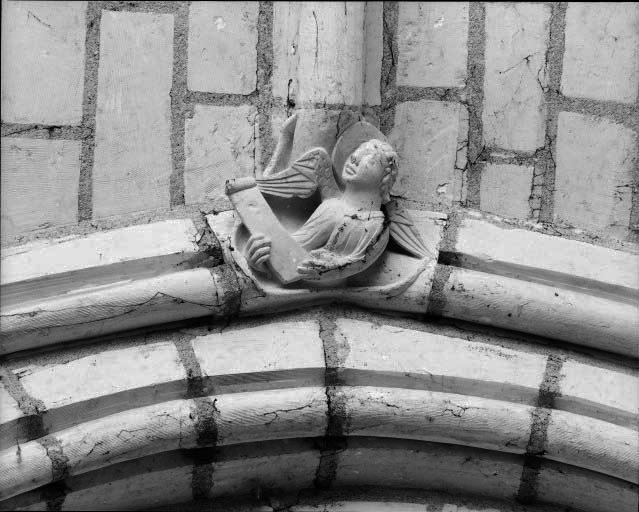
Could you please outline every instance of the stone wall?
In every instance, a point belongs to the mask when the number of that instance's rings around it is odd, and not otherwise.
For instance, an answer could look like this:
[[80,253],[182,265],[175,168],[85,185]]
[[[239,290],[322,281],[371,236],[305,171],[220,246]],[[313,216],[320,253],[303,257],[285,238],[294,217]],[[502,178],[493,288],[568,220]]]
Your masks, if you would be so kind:
[[[2,2],[2,238],[6,244],[229,208],[222,189],[229,176],[258,174],[270,157],[282,120],[300,106],[297,73],[314,65],[323,44],[334,44],[335,33],[317,24],[315,33],[299,29],[299,4],[260,2]],[[345,34],[363,33],[364,77],[336,103],[317,83],[318,105],[362,109],[395,143],[401,156],[400,177],[394,191],[413,208],[447,211],[458,204],[531,224],[536,228],[613,245],[638,239],[639,219],[637,142],[639,65],[639,9],[636,4],[536,3],[426,3],[367,2],[362,26],[348,26],[350,3],[344,3]],[[349,71],[347,58],[329,80],[345,80]],[[322,14],[308,3],[304,9]]]

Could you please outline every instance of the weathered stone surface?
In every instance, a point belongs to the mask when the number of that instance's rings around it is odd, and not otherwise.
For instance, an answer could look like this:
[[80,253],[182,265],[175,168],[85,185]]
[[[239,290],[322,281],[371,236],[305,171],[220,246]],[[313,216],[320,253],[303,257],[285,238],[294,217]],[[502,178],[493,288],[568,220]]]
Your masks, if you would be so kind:
[[171,129],[170,94],[172,83],[173,38],[173,15],[104,11],[102,15],[93,178],[93,218],[152,209],[169,205],[169,179],[172,169],[170,135]]
[[334,486],[353,486],[368,485],[401,488],[444,490],[452,494],[466,492],[510,500],[517,492],[520,483],[521,469],[521,462],[513,457],[495,457],[489,452],[467,451],[454,445],[434,443],[416,446],[406,445],[386,439],[383,447],[377,446],[373,448],[368,440],[350,439],[347,449],[338,451],[338,461]]
[[398,178],[393,189],[393,193],[424,204],[437,210],[449,208],[453,202],[461,201],[462,177],[462,166],[458,153],[465,155],[465,142],[468,126],[466,109],[457,103],[423,100],[414,102],[405,102],[396,107],[395,126],[390,135],[391,142],[397,151],[400,159]]
[[185,154],[186,160],[184,176],[185,184],[185,203],[192,204],[224,197],[224,186],[227,179],[243,176],[253,176],[255,172],[255,154],[256,109],[252,106],[225,107],[196,105],[193,119],[186,119],[185,136]]
[[546,84],[545,69],[545,56],[548,42],[550,7],[543,4],[524,4],[486,3],[486,34],[483,124],[484,139],[487,145],[513,150],[532,151],[544,145],[544,126],[545,108],[543,88]]
[[80,168],[80,141],[9,138],[2,138],[1,151],[1,192],[2,212],[1,229],[3,238],[11,237],[25,231],[69,224],[77,222],[77,198]]
[[[385,325],[380,326],[367,322],[340,317],[336,322],[340,333],[348,341],[349,349],[344,362],[344,367],[385,373],[396,372],[401,375],[416,377],[420,375],[437,376],[438,390],[462,394],[461,387],[455,387],[455,379],[467,379],[477,382],[499,382],[501,386],[498,398],[520,403],[532,402],[543,377],[546,358],[540,355],[514,351],[510,349],[417,330]],[[519,386],[530,389],[528,393],[519,390],[517,395],[507,392],[508,386]]]
[[[512,265],[533,269],[537,276],[544,273],[551,282],[551,276],[556,273],[568,275],[575,279],[593,281],[598,281],[608,287],[623,287],[639,290],[636,255],[591,244],[521,229],[514,229],[506,224],[502,226],[469,217],[462,220],[458,230],[454,250],[462,258],[472,259],[484,269],[494,268],[493,272],[499,273],[498,269],[492,266]],[[540,253],[546,257],[540,258]]]
[[639,473],[639,438],[636,423],[629,428],[612,424],[607,421],[562,411],[553,411],[548,426],[544,457],[601,473],[630,482],[636,483]]
[[176,348],[173,343],[164,342],[135,347],[104,351],[96,354],[71,361],[67,363],[48,366],[32,366],[22,371],[20,381],[29,394],[43,401],[48,410],[83,401],[107,396],[116,393],[175,380],[182,380],[186,378],[185,370],[180,361]]
[[107,482],[93,477],[94,485],[70,493],[65,497],[64,510],[80,510],[88,508],[118,509],[135,508],[141,508],[186,502],[192,498],[193,465],[150,471],[146,468],[133,475],[123,475],[116,479]]
[[297,72],[300,57],[299,48],[299,18],[303,4],[296,2],[273,2],[273,50],[274,56],[273,60],[272,91],[274,96],[285,100],[288,98],[294,102],[297,96],[298,85]]
[[555,198],[554,215],[555,221],[562,222],[578,227],[598,231],[605,230],[608,235],[623,238],[627,235],[630,218],[633,176],[637,154],[637,135],[630,129],[601,118],[565,112],[559,114],[556,157]]
[[619,480],[595,473],[575,470],[569,467],[555,467],[542,465],[537,478],[538,492],[543,501],[552,504],[556,507],[567,507],[578,510],[593,511],[613,511],[634,512],[639,507],[639,496],[635,487]]
[[481,210],[506,217],[512,217],[525,220],[529,215],[529,199],[534,168],[530,166],[489,164],[483,169],[481,177],[480,206]]
[[397,76],[397,85],[427,87],[464,87],[467,69],[468,9],[468,2],[399,2],[398,37],[399,58]]
[[563,366],[562,371],[561,392],[562,396],[558,398],[560,404],[563,399],[574,398],[581,401],[594,403],[600,405],[603,409],[607,407],[635,415],[639,415],[639,376],[636,371],[632,373],[623,373],[614,370],[581,363],[576,361],[567,361]]
[[639,3],[594,3],[570,2],[567,8],[565,42],[561,88],[563,95],[631,103],[636,100],[639,83]]
[[319,325],[314,321],[284,322],[280,321],[253,327],[249,327],[198,337],[191,342],[195,353],[204,375],[220,375],[240,373],[272,371],[294,368],[300,369],[323,368],[325,363],[322,341],[319,335]]
[[70,272],[128,262],[135,264],[135,260],[145,259],[144,270],[161,268],[162,264],[180,264],[192,257],[200,250],[195,242],[197,231],[192,219],[175,219],[154,223],[137,225],[119,229],[94,233],[84,237],[66,237],[59,239],[51,239],[13,247],[3,250],[0,265],[0,279],[3,285],[64,274]]
[[39,1],[2,1],[2,82],[1,105],[3,122],[55,124],[79,124],[82,119],[82,107],[84,80],[85,16],[87,2]]
[[207,1],[192,3],[189,8],[188,77],[188,86],[190,90],[211,92],[244,94],[250,94],[256,88],[257,44],[257,18],[260,4],[255,1],[230,2]]
[[383,36],[383,2],[346,2],[342,4],[326,2],[275,2],[273,9],[273,46],[274,56],[272,84],[274,96],[294,103],[298,100],[316,102],[380,105],[380,82]]
[[335,3],[331,2],[304,2],[301,8],[299,26],[299,63],[297,67],[297,75],[299,83],[298,101],[305,102],[357,105],[362,103],[363,94],[364,60],[363,56],[364,36],[365,4],[356,2]]

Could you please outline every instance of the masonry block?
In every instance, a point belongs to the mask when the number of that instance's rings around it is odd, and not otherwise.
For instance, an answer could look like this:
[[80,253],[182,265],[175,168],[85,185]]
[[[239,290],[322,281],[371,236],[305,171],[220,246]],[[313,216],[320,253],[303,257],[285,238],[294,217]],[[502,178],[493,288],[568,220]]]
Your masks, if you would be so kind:
[[173,36],[173,15],[104,11],[102,13],[93,177],[93,217],[97,218],[169,206],[169,179],[172,169],[170,133],[171,129],[170,93],[172,84]]
[[3,122],[18,123],[64,124],[72,125],[81,123],[84,82],[85,19],[87,2],[41,1],[2,1],[2,80],[1,105]]
[[96,399],[107,403],[109,395],[126,392],[140,388],[158,386],[165,382],[184,380],[186,376],[175,345],[169,342],[164,342],[104,351],[61,364],[41,365],[32,365],[20,373],[20,381],[29,395],[43,401],[48,410],[82,402],[87,400]]
[[566,14],[565,43],[561,88],[563,94],[569,96],[633,103],[637,98],[639,82],[639,3],[595,3],[569,2]]
[[370,56],[371,65],[381,65],[376,60],[374,46],[365,45],[364,35],[369,29],[374,32],[374,12],[369,12],[369,22],[364,2],[302,2],[298,3],[276,2],[274,8],[273,48],[274,54],[273,95],[280,98],[288,98],[299,106],[303,104],[324,103],[358,105],[362,103],[364,95],[365,55]]
[[397,85],[424,87],[464,87],[467,74],[468,2],[400,2],[397,33],[399,56],[397,78]]
[[564,402],[568,400],[574,400],[579,403],[590,403],[601,415],[612,419],[616,416],[634,416],[636,425],[636,418],[639,413],[639,372],[628,369],[628,373],[623,373],[617,370],[602,368],[570,360],[563,364],[562,372],[563,376],[561,382],[561,395],[558,399],[559,407],[565,408]]
[[188,86],[189,90],[222,93],[248,94],[254,91],[256,87],[257,47],[257,21],[259,9],[259,3],[255,1],[230,2],[206,1],[191,3],[189,10],[188,74]]
[[557,138],[554,217],[555,221],[595,231],[605,231],[608,235],[623,238],[628,234],[632,196],[632,188],[637,156],[637,135],[633,130],[601,118],[565,112],[559,114]]
[[542,4],[526,4],[486,3],[486,34],[483,121],[483,132],[486,145],[506,149],[532,152],[544,145],[545,102],[543,89],[546,85],[546,69],[545,56],[548,45],[550,6]]
[[297,67],[299,63],[299,18],[303,4],[296,2],[273,2],[273,50],[274,56],[273,61],[272,90],[274,97],[286,100],[288,98],[294,101],[297,95],[298,84],[297,75]]
[[80,141],[8,138],[2,138],[1,151],[1,196],[2,212],[1,229],[3,238],[11,237],[26,231],[76,223],[80,166]]
[[399,155],[400,161],[398,177],[392,193],[436,209],[447,209],[455,202],[461,201],[462,173],[468,126],[467,110],[458,103],[422,100],[414,102],[406,102],[396,106],[395,125],[390,135],[390,139]]
[[197,337],[191,342],[204,376],[285,370],[292,368],[303,369],[324,368],[324,356],[322,340],[319,335],[319,324],[314,321],[278,321],[257,326],[246,327]]
[[489,164],[483,169],[481,177],[480,206],[481,210],[506,217],[512,217],[520,219],[525,219],[529,217],[529,204],[534,168],[530,166],[526,166],[502,164]]
[[225,180],[237,177],[255,175],[255,161],[254,154],[257,110],[252,106],[225,107],[196,105],[193,119],[186,119],[185,136],[185,152],[186,160],[184,176],[185,182],[185,204],[192,204],[225,196]]

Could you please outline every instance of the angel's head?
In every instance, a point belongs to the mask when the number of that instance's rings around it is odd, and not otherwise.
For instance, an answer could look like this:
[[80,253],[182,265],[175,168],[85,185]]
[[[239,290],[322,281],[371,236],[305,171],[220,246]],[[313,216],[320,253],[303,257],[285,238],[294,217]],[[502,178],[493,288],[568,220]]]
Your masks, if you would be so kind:
[[390,202],[390,192],[397,176],[398,166],[398,155],[389,144],[377,139],[372,139],[361,144],[349,157],[344,166],[342,175],[346,188],[367,189],[380,193],[382,203]]

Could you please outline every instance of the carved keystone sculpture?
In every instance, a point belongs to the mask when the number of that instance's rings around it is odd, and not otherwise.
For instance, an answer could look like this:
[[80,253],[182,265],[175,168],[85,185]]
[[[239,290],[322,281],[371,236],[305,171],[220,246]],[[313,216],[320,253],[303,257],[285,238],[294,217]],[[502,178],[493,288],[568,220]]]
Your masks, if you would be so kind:
[[[398,156],[379,130],[366,121],[356,122],[346,129],[337,142],[331,158],[325,148],[317,147],[309,150],[287,167],[283,168],[289,160],[297,116],[292,116],[285,123],[274,155],[262,178],[244,178],[227,181],[226,192],[250,235],[243,251],[249,266],[261,274],[271,273],[282,285],[304,280],[308,285],[319,284],[336,287],[345,284],[346,279],[361,273],[373,265],[386,249],[390,239],[415,258],[426,258],[429,252],[407,213],[391,200],[390,193],[398,172]],[[305,222],[290,233],[286,230],[262,194],[287,198],[307,198],[311,201],[317,192],[321,203]],[[279,215],[286,217],[292,215],[289,207]]]

